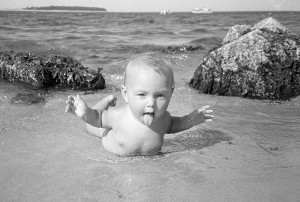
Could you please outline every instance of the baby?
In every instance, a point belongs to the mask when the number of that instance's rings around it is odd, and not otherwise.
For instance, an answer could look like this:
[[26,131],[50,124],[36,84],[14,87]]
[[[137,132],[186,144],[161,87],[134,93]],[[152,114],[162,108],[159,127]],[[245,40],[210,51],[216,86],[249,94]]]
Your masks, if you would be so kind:
[[116,107],[108,107],[115,105],[116,98],[111,95],[102,100],[92,109],[83,101],[79,95],[68,97],[66,111],[76,114],[80,118],[87,123],[87,131],[102,138],[103,147],[110,152],[119,155],[154,155],[160,151],[166,133],[174,133],[186,130],[194,126],[207,121],[211,121],[213,117],[212,110],[208,110],[209,106],[204,106],[183,117],[179,117],[171,116],[167,110],[174,88],[174,76],[170,67],[162,60],[150,55],[142,55],[130,61],[126,68],[124,78],[124,84],[121,88],[122,95],[126,103],[125,105]]

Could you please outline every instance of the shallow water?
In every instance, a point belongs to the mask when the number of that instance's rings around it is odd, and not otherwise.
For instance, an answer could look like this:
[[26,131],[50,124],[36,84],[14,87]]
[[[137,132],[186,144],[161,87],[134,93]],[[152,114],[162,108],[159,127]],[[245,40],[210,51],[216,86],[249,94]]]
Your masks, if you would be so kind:
[[[119,200],[132,201],[199,201],[202,197],[214,201],[246,201],[243,197],[248,196],[249,201],[271,200],[275,193],[289,193],[289,197],[294,197],[298,186],[284,186],[294,182],[300,175],[295,171],[300,165],[298,158],[300,149],[299,135],[300,127],[300,97],[284,102],[272,102],[231,97],[223,97],[201,94],[187,85],[203,56],[209,49],[219,45],[229,28],[236,24],[253,24],[270,15],[269,13],[221,13],[200,17],[194,15],[181,13],[168,16],[161,16],[156,14],[118,13],[96,14],[60,13],[0,12],[1,30],[0,49],[27,50],[35,52],[57,52],[72,56],[91,68],[102,67],[108,88],[92,94],[81,95],[91,106],[107,95],[112,94],[118,98],[118,105],[123,103],[119,90],[123,78],[122,73],[126,64],[127,58],[137,53],[152,51],[160,52],[173,69],[175,74],[176,87],[169,108],[171,114],[181,116],[203,105],[210,105],[214,111],[215,121],[200,125],[189,130],[175,135],[166,135],[161,154],[149,157],[119,157],[104,151],[100,139],[87,133],[82,122],[71,114],[64,113],[66,96],[70,94],[83,93],[77,91],[48,89],[48,91],[39,90],[22,84],[0,81],[0,201],[115,201]],[[275,13],[276,19],[300,36],[300,23],[296,20],[300,13]],[[199,51],[170,54],[161,52],[169,45],[181,45],[183,44],[201,45],[205,48]],[[35,95],[44,99],[24,104],[21,94]],[[237,181],[235,196],[230,195],[232,186],[222,186]],[[271,173],[278,173],[269,184],[266,176]],[[291,178],[281,173],[290,173],[282,169],[294,169]],[[271,187],[271,191],[260,189],[266,184],[260,184],[264,179],[267,183],[267,187]],[[249,180],[255,184],[242,184]],[[281,184],[276,182],[282,178]]]
[[[0,114],[1,136],[0,146],[1,154],[0,176],[2,193],[0,199],[16,201],[86,201],[114,201],[118,200],[133,201],[198,201],[204,194],[213,196],[217,193],[207,192],[207,185],[213,183],[209,173],[218,168],[218,159],[231,161],[230,150],[233,150],[236,140],[253,141],[251,147],[261,148],[261,154],[253,159],[243,155],[241,162],[253,161],[258,165],[262,165],[258,172],[253,170],[233,175],[245,177],[265,175],[278,167],[291,167],[296,163],[285,161],[283,163],[277,160],[284,158],[286,153],[300,148],[299,135],[300,128],[299,113],[299,99],[281,104],[274,104],[256,100],[222,97],[198,94],[189,89],[176,89],[169,109],[172,114],[182,115],[199,106],[209,104],[215,112],[215,117],[214,121],[175,135],[167,135],[161,153],[150,157],[119,157],[104,151],[100,139],[87,133],[82,122],[72,115],[64,113],[66,95],[72,92],[58,93],[47,97],[45,102],[31,105],[13,104],[5,100],[1,102]],[[213,148],[214,154],[207,154],[205,149],[218,143],[223,143],[229,151],[223,153]],[[89,104],[95,104],[104,94],[99,93],[95,95],[82,95]],[[122,104],[120,92],[111,92],[116,95]],[[13,93],[4,93],[8,98]],[[237,168],[244,164],[236,164]],[[298,152],[290,154],[298,155]]]

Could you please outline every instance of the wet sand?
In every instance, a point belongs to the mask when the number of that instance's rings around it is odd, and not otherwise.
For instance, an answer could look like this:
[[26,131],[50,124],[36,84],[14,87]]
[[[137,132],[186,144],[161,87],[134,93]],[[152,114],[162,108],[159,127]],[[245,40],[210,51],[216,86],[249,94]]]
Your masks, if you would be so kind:
[[[46,103],[26,106],[2,102],[0,109],[0,201],[273,201],[298,201],[300,196],[300,121],[299,98],[280,104],[274,104],[261,101],[196,94],[182,94],[186,89],[176,89],[170,105],[169,110],[172,114],[183,115],[196,107],[200,100],[203,105],[210,104],[214,110],[216,116],[214,121],[191,129],[175,136],[171,135],[166,136],[162,154],[150,157],[119,157],[108,153],[103,149],[100,139],[86,133],[82,122],[70,114],[64,114],[65,94],[48,97]],[[105,94],[83,96],[86,101],[92,105],[96,103]],[[119,99],[119,103],[122,103],[119,93],[115,92]]]

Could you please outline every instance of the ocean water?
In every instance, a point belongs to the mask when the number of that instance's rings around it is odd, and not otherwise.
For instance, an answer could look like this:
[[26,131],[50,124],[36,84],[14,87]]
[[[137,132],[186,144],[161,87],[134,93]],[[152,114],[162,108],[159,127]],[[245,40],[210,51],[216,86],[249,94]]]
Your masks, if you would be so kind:
[[[121,199],[129,201],[196,201],[202,195],[199,190],[208,179],[205,175],[205,169],[212,168],[214,163],[204,158],[203,149],[224,142],[230,144],[240,138],[254,141],[257,145],[273,155],[271,150],[290,151],[299,147],[300,115],[300,99],[296,98],[283,102],[272,102],[261,100],[252,100],[235,97],[224,97],[202,94],[189,87],[188,83],[204,55],[211,49],[220,45],[228,30],[236,24],[255,24],[261,20],[271,16],[280,22],[292,32],[300,36],[300,12],[255,12],[215,13],[207,15],[197,15],[189,13],[174,13],[164,16],[157,13],[102,13],[24,12],[0,11],[0,50],[30,51],[36,53],[55,53],[74,57],[85,66],[94,69],[101,68],[108,88],[89,94],[85,93],[82,97],[92,106],[104,96],[114,94],[118,99],[118,105],[123,103],[119,90],[123,78],[122,74],[129,57],[143,52],[159,52],[174,71],[176,87],[169,108],[171,114],[182,116],[203,105],[210,105],[215,114],[215,121],[198,126],[174,136],[167,135],[161,154],[151,157],[118,157],[104,151],[99,139],[88,134],[84,129],[84,124],[74,116],[64,113],[66,97],[70,94],[83,94],[79,91],[50,89],[46,90],[37,89],[26,85],[0,80],[0,194],[1,201],[96,201],[115,201]],[[42,102],[32,103],[13,102],[14,97],[21,94],[34,94],[42,97]],[[166,51],[169,46],[181,46],[184,45],[201,46],[200,50],[172,53]],[[271,162],[275,166],[279,162]],[[271,149],[265,149],[269,145]]]

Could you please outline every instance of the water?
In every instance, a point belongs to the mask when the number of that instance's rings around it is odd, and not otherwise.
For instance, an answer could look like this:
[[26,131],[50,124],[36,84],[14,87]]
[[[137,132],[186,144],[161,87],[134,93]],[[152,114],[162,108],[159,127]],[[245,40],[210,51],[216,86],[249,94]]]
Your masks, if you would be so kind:
[[[152,157],[119,157],[105,152],[99,139],[86,133],[83,123],[74,116],[64,113],[65,102],[67,95],[81,92],[69,90],[53,90],[43,91],[23,84],[0,81],[0,201],[114,201],[118,200],[133,201],[197,201],[203,197],[212,201],[223,201],[231,186],[220,187],[216,182],[222,183],[227,180],[248,179],[252,180],[273,172],[280,173],[280,169],[288,167],[299,168],[299,161],[292,160],[299,157],[299,128],[300,101],[297,97],[290,101],[279,103],[230,97],[223,97],[201,94],[187,85],[202,58],[210,49],[220,45],[229,28],[237,24],[254,24],[267,17],[272,16],[294,33],[300,36],[300,12],[276,13],[261,12],[231,13],[215,13],[208,15],[193,15],[189,13],[175,13],[165,16],[154,13],[64,13],[30,12],[8,12],[0,11],[0,50],[30,51],[36,53],[55,53],[72,56],[85,66],[95,70],[101,66],[108,88],[82,96],[91,106],[108,94],[114,94],[118,99],[118,105],[123,103],[119,90],[123,78],[122,74],[129,57],[136,54],[146,52],[159,52],[174,70],[176,87],[169,108],[171,114],[181,116],[202,105],[210,105],[214,110],[215,118],[213,122],[195,127],[176,136],[167,135],[161,153]],[[31,104],[13,103],[14,96],[21,94],[36,94],[44,97],[44,101]],[[164,52],[168,47],[181,45],[202,46],[200,50],[173,54]],[[243,191],[235,194],[244,196]],[[246,189],[251,196],[251,189]],[[224,181],[219,182],[216,176]],[[218,196],[222,198],[209,198]]]

